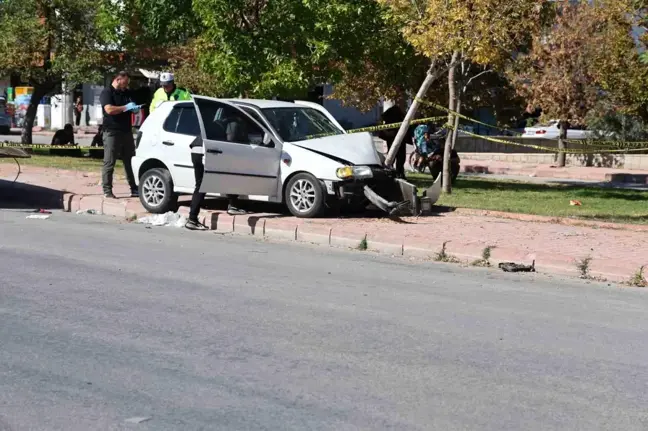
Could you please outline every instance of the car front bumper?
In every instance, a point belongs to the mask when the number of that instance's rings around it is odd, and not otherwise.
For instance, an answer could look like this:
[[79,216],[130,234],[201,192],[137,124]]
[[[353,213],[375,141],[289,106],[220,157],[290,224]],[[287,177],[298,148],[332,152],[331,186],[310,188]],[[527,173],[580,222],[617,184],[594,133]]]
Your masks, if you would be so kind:
[[[419,214],[420,202],[417,187],[406,181],[398,178],[394,170],[382,168],[372,167],[373,178],[369,178],[335,182],[324,182],[329,196],[329,200],[345,203],[370,203],[382,210],[391,214]],[[423,194],[433,203],[437,201],[440,194],[440,182],[437,182]]]

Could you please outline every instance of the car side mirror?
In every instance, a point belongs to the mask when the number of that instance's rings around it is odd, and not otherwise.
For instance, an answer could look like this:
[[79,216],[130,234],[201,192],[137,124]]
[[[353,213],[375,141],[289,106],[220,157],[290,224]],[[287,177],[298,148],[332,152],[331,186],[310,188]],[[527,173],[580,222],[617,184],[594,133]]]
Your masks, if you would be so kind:
[[266,132],[263,137],[263,145],[269,148],[274,148],[274,143],[270,134]]

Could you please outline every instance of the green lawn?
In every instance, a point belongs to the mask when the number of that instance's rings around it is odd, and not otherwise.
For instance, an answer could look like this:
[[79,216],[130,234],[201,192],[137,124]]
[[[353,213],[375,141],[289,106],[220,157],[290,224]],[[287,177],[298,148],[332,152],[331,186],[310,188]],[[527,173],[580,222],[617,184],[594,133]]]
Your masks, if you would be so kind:
[[[69,170],[90,171],[100,172],[103,160],[89,157],[69,157],[57,155],[50,155],[48,150],[44,150],[36,149],[30,159],[19,159],[19,164],[24,165],[39,166],[43,167]],[[5,159],[4,163],[13,163],[13,159]],[[118,161],[117,168],[123,168],[122,162]],[[51,150],[54,151],[76,151],[74,150]],[[80,154],[88,154],[86,152]]]
[[[442,195],[437,205],[460,208],[480,209],[529,214],[558,217],[568,217],[615,222],[648,224],[648,192],[618,189],[562,185],[533,184],[519,182],[459,177],[451,195]],[[427,175],[410,174],[409,180],[420,187],[428,187],[431,183],[431,177]],[[570,200],[579,200],[583,206],[570,206]]]

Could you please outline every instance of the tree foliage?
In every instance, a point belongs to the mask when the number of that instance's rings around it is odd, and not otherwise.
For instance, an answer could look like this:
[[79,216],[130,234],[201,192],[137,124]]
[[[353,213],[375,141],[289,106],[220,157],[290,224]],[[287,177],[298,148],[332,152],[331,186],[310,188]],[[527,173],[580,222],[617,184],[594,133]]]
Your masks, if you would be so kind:
[[[537,34],[528,53],[520,56],[510,74],[520,94],[535,106],[542,107],[543,115],[560,120],[564,138],[568,124],[584,124],[586,116],[603,99],[608,100],[618,110],[629,112],[642,110],[646,103],[646,88],[648,72],[640,63],[635,39],[633,35],[634,13],[632,0],[602,0],[595,2],[564,2],[559,5],[554,23],[544,32]],[[560,153],[559,163],[564,166],[564,153]],[[561,138],[559,147],[565,146]]]
[[262,97],[280,96],[291,97],[302,95],[314,84],[338,81],[348,70],[358,70],[352,63],[367,60],[365,54],[371,51],[384,28],[380,6],[374,0],[306,0],[302,1],[282,0],[194,0],[194,9],[201,21],[203,29],[198,42],[201,48],[196,59],[196,64],[200,70],[212,76],[226,93]]
[[93,3],[88,0],[5,0],[0,3],[0,26],[3,30],[3,36],[0,40],[0,75],[16,74],[34,88],[31,104],[27,112],[23,134],[23,143],[31,143],[31,129],[35,116],[37,105],[42,97],[58,89],[63,81],[74,83],[95,79],[99,73],[98,65],[104,60],[99,49],[102,45],[101,33]]
[[529,36],[542,20],[547,0],[378,0],[391,8],[393,20],[400,26],[405,37],[419,53],[430,59],[447,59],[455,52],[459,52],[462,57],[480,65],[495,65],[510,58],[513,52],[527,40]]

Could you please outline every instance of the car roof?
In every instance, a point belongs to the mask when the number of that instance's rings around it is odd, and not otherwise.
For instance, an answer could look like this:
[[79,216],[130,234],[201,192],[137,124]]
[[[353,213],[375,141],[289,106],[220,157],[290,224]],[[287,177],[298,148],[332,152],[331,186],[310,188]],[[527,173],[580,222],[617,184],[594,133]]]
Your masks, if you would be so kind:
[[[221,101],[236,104],[243,104],[252,105],[257,107],[261,109],[270,108],[290,108],[298,106],[302,106],[291,102],[275,100],[251,99],[236,98],[234,99],[227,99],[211,98],[211,97],[196,95],[206,99],[217,101]],[[187,101],[173,101],[172,104],[187,103]]]

